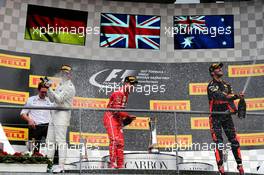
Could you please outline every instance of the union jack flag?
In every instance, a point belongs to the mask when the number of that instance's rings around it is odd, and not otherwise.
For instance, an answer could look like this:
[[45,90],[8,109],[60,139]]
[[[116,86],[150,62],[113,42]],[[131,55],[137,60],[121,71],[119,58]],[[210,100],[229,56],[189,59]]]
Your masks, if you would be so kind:
[[186,30],[186,32],[190,32],[192,29],[196,29],[201,31],[205,30],[206,25],[205,22],[205,16],[175,16],[175,20],[174,18],[175,23],[175,27],[178,27],[182,29],[180,30]]
[[160,46],[160,16],[138,15],[116,14],[102,13],[101,16],[100,47],[128,48],[151,49],[159,50]]

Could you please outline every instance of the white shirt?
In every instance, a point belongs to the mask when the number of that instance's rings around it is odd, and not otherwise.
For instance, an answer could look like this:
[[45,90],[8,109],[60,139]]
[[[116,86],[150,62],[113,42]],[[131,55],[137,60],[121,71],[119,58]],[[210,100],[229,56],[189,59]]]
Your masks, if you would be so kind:
[[[33,119],[33,120],[37,125],[42,124],[49,123],[51,116],[51,111],[49,110],[37,110],[27,109],[23,109],[20,114],[26,114]],[[41,99],[38,95],[30,97],[29,97],[25,105],[25,106],[30,107],[51,107],[53,106],[53,102],[52,104],[47,96],[45,99]]]

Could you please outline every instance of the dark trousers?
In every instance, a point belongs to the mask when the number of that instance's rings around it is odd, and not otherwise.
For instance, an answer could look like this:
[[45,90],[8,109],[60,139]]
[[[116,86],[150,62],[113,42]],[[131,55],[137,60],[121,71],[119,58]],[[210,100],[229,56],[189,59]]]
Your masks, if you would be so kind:
[[37,127],[35,129],[31,128],[29,128],[29,140],[35,140],[34,152],[39,152],[40,146],[42,139],[42,138],[46,139],[48,127],[48,123],[44,124],[40,124],[35,126]]
[[222,127],[224,131],[228,139],[228,140],[231,144],[232,151],[237,164],[242,164],[242,162],[240,150],[240,145],[237,138],[236,132],[233,121],[231,115],[211,115],[209,119],[211,133],[213,140],[216,144],[215,155],[218,166],[221,166],[223,163],[223,150],[218,148],[220,148],[223,147],[218,145],[222,144],[223,146]]

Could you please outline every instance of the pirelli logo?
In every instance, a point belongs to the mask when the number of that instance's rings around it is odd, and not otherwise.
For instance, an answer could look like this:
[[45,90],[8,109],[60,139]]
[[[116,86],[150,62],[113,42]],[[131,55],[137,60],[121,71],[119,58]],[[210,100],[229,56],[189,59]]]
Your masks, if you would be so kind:
[[[29,78],[29,87],[33,88],[37,88],[39,83],[40,83],[41,79],[40,81],[40,78],[44,78],[46,76],[34,75],[30,75]],[[60,78],[52,77],[47,77],[53,82],[52,84],[52,88],[55,89],[61,80]]]
[[[159,135],[157,136],[158,148],[171,148],[176,147],[176,140],[175,135]],[[189,147],[192,145],[192,135],[178,135],[177,137],[177,141],[178,147],[186,147],[184,148]]]
[[[247,106],[247,111],[251,111],[264,110],[264,98],[251,98],[249,99],[245,99]],[[236,100],[235,102],[236,106],[238,104],[238,100]]]
[[229,77],[240,77],[257,76],[263,76],[264,74],[264,64],[257,64],[253,65],[229,65],[228,68],[228,73]]
[[207,89],[208,83],[190,83],[189,86],[189,94],[192,95],[206,95],[207,93]]
[[25,104],[27,99],[28,99],[29,95],[29,93],[27,92],[14,91],[8,90],[0,89],[0,102],[16,104]]
[[209,118],[207,117],[192,117],[191,120],[191,129],[198,130],[205,130],[210,129],[209,120]]
[[30,57],[18,56],[13,55],[3,54],[0,53],[0,66],[15,68],[22,69],[30,69]]
[[69,133],[70,137],[69,135],[70,144],[78,144],[80,143],[80,139],[82,136],[82,139],[85,139],[87,144],[99,146],[107,146],[109,145],[109,141],[108,136],[107,134],[95,133],[82,133],[80,138],[80,134],[79,132],[71,132]]
[[74,97],[73,102],[73,107],[80,108],[107,108],[108,101],[109,101],[108,99],[98,98],[90,98],[78,97]]
[[188,100],[150,100],[150,109],[153,110],[169,110],[186,111],[190,111],[190,101]]
[[5,127],[4,125],[3,129],[8,139],[8,140],[13,141],[28,141],[28,130],[27,128],[23,128],[9,127]]
[[149,130],[150,128],[149,129],[149,124],[150,118],[148,117],[137,117],[136,120],[134,120],[131,124],[127,125],[124,129],[139,130]]
[[238,139],[240,143],[241,146],[259,146],[264,145],[264,133],[252,133],[248,134],[238,134]]

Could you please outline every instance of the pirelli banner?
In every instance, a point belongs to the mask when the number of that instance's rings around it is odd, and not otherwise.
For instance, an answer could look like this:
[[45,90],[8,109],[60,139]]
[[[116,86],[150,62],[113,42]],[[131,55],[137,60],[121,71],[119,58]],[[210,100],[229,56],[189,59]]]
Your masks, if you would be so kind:
[[257,64],[255,65],[230,65],[228,68],[228,73],[229,77],[240,77],[257,76],[264,76],[264,64]]
[[[23,106],[26,102],[29,96],[37,95],[37,87],[41,77],[47,76],[53,81],[52,88],[56,88],[61,80],[58,74],[59,67],[63,64],[70,64],[73,68],[73,82],[76,88],[76,95],[73,101],[73,107],[83,109],[81,112],[77,110],[72,111],[72,116],[69,129],[68,137],[68,141],[74,144],[79,142],[80,136],[78,132],[81,128],[83,136],[88,142],[97,143],[104,149],[108,144],[106,133],[103,123],[103,118],[104,112],[84,110],[87,108],[106,108],[108,103],[109,96],[113,90],[120,87],[125,76],[132,75],[137,76],[139,83],[128,97],[128,108],[140,109],[163,110],[192,111],[192,110],[209,111],[207,92],[207,86],[211,78],[208,72],[208,68],[211,63],[153,63],[131,62],[107,61],[99,61],[70,58],[64,58],[56,56],[39,55],[23,53],[12,52],[0,50],[0,104],[20,105]],[[137,112],[133,114],[139,117],[123,130],[125,137],[125,150],[146,150],[150,142],[150,121],[156,118],[157,124],[158,142],[157,146],[161,149],[165,149],[176,144],[179,145],[179,140],[184,145],[200,143],[211,143],[212,139],[210,134],[207,115],[200,115],[176,114],[176,122],[173,113],[149,113]],[[236,93],[242,91],[247,78],[251,76],[251,80],[247,89],[246,94],[247,107],[248,111],[264,112],[264,93],[263,89],[264,85],[264,61],[258,61],[254,66],[251,61],[243,62],[224,62],[223,70],[225,75],[224,79],[231,84]],[[248,116],[243,121],[234,116],[233,119],[240,137],[243,149],[253,148],[264,148],[264,144],[261,139],[264,132],[264,116]],[[0,109],[0,122],[4,127],[27,128],[27,123],[21,120],[19,116],[21,110],[14,110]],[[7,130],[8,136],[11,141],[27,139],[24,131]],[[177,132],[177,140],[174,139]]]
[[23,92],[10,90],[0,89],[0,102],[6,103],[17,104],[25,104],[25,103],[29,96],[29,93],[27,92]]
[[[81,133],[81,134],[78,132],[70,132],[69,135],[69,143],[72,144],[79,144],[81,143],[81,139],[83,140],[82,143],[84,143],[94,146],[104,147],[109,145],[109,139],[107,134],[105,133]],[[177,135],[179,136],[171,135],[158,135],[157,138],[157,143],[156,147],[159,148],[166,148],[168,149],[176,147],[176,145],[179,147],[190,147],[192,144],[192,135]]]
[[[39,83],[40,83],[40,78],[42,78],[46,76],[47,75],[41,75],[43,76],[39,75],[29,75],[29,87],[32,88],[37,88]],[[52,88],[55,89],[60,81],[60,79],[56,77],[47,77],[53,82],[52,84]]]
[[28,141],[28,129],[26,128],[9,127],[8,127],[3,127],[3,129],[9,141]]
[[0,57],[0,66],[13,68],[20,69],[30,69],[30,57],[26,56],[19,56],[7,54],[2,54],[1,52]]

